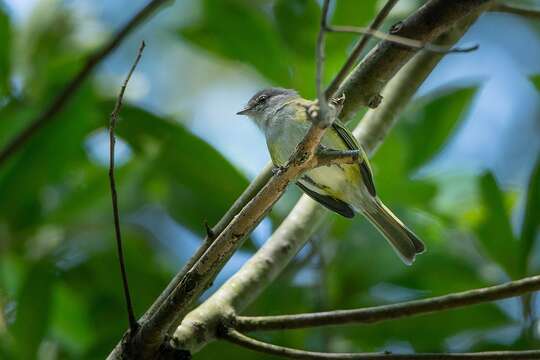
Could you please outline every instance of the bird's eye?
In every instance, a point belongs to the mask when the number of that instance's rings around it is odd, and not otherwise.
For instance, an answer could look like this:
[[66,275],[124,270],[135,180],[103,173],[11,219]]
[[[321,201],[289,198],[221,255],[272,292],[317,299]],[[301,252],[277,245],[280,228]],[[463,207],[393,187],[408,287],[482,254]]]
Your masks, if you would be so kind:
[[257,103],[261,103],[265,102],[268,98],[268,96],[266,95],[262,95],[258,97],[257,102]]

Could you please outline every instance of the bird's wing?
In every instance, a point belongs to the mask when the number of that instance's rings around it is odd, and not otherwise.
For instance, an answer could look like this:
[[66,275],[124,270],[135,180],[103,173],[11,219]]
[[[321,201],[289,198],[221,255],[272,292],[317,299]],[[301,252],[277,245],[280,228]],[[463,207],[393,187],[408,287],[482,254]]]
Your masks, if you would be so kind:
[[354,210],[347,203],[335,198],[325,194],[319,193],[310,189],[306,186],[299,182],[296,182],[297,186],[304,192],[309,196],[330,210],[335,212],[345,217],[350,218],[354,218],[355,214]]
[[359,162],[359,165],[363,181],[367,188],[370,194],[375,197],[376,195],[376,191],[371,168],[368,161],[367,156],[361,145],[348,128],[345,127],[340,121],[336,119],[333,123],[332,127],[347,146],[351,150],[360,150],[361,154]]

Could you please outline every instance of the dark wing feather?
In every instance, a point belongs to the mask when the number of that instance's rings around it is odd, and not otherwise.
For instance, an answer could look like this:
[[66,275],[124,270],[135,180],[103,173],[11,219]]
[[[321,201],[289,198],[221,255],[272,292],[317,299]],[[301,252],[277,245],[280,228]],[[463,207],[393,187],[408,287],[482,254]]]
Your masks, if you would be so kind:
[[316,201],[330,210],[335,212],[347,218],[353,218],[355,215],[355,213],[351,206],[344,202],[330,196],[318,193],[310,189],[298,182],[295,183],[302,189],[303,193],[304,192]]
[[364,151],[361,145],[357,140],[343,124],[337,119],[332,125],[333,128],[344,142],[350,150],[358,150],[362,151],[361,160],[359,164],[361,172],[361,175],[368,190],[370,194],[374,197],[376,196],[376,190],[371,169],[367,160],[367,156]]

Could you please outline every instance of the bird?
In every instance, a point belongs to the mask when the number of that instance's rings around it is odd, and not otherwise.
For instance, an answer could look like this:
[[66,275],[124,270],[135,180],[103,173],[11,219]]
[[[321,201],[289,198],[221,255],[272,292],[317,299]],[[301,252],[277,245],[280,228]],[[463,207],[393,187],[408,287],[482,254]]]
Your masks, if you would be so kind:
[[[347,218],[352,218],[358,213],[362,214],[380,231],[406,265],[411,265],[417,255],[425,251],[424,243],[378,198],[371,168],[367,156],[360,143],[343,123],[336,119],[322,137],[319,147],[336,150],[358,150],[360,154],[358,162],[354,164],[336,164],[314,168],[306,171],[296,179],[296,184],[303,192],[328,209]],[[283,167],[305,136],[312,124],[310,112],[317,108],[319,102],[302,98],[296,90],[274,87],[258,91],[236,115],[247,115],[265,135],[268,150],[275,166]],[[340,99],[333,99],[328,103],[335,111],[340,105]]]

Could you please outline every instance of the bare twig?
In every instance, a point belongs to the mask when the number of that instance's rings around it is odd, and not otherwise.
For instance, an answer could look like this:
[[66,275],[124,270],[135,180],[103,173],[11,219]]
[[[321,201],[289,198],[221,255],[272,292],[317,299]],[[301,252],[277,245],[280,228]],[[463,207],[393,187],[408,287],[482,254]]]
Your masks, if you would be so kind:
[[428,353],[406,354],[393,354],[389,352],[377,353],[334,353],[306,351],[274,345],[251,338],[232,329],[223,329],[220,335],[221,338],[230,342],[255,351],[269,354],[291,359],[303,359],[307,360],[318,359],[325,359],[330,360],[334,359],[382,360],[426,360],[469,359],[473,360],[478,359],[503,360],[526,359],[540,359],[540,350],[520,351],[501,351],[470,353]]
[[[350,54],[345,63],[326,90],[325,94],[327,98],[332,98],[334,94],[348,74],[359,59],[368,42],[370,36],[364,34],[357,43]],[[399,0],[388,0],[376,16],[367,29],[373,30],[377,30]]]
[[124,293],[127,309],[130,330],[130,334],[134,335],[138,328],[138,324],[134,315],[129,288],[123,251],[119,216],[117,194],[114,171],[115,163],[115,145],[116,141],[115,134],[115,129],[123,102],[123,97],[129,81],[142,56],[143,51],[146,43],[142,41],[137,54],[136,58],[129,71],[120,90],[118,97],[113,110],[110,116],[109,131],[110,150],[109,155],[109,177],[111,192],[112,203],[115,231],[117,249]]
[[32,120],[30,121],[28,126],[19,133],[0,150],[0,166],[10,157],[18,151],[35,133],[39,131],[46,125],[56,118],[55,117],[65,106],[100,62],[104,59],[139,25],[151,15],[162,5],[167,2],[173,0],[152,0],[132,18],[105,44],[98,50],[87,58],[86,62],[78,73],[64,87],[45,110]]
[[377,38],[396,44],[405,46],[405,47],[417,50],[423,50],[441,54],[458,53],[465,53],[477,50],[480,45],[475,45],[467,47],[455,47],[451,48],[432,44],[428,42],[424,42],[409,38],[385,33],[385,32],[367,28],[348,26],[332,26],[327,28],[327,32],[340,33],[346,33],[361,34]]
[[512,14],[532,19],[539,20],[540,18],[540,9],[527,8],[513,5],[505,3],[495,3],[491,10],[491,11]]
[[331,120],[328,117],[328,106],[326,97],[324,91],[323,83],[324,75],[325,45],[325,41],[324,41],[327,25],[327,19],[329,7],[329,0],[324,0],[322,7],[322,11],[316,49],[316,83],[317,97],[320,110],[320,113],[316,122],[323,124],[324,127],[328,126]]
[[396,304],[349,310],[342,310],[305,314],[258,317],[241,316],[237,317],[234,323],[234,327],[241,331],[270,330],[276,330],[313,327],[353,323],[372,323],[452,309],[518,296],[527,293],[540,290],[540,276],[534,276],[500,285],[461,292],[442,296]]

